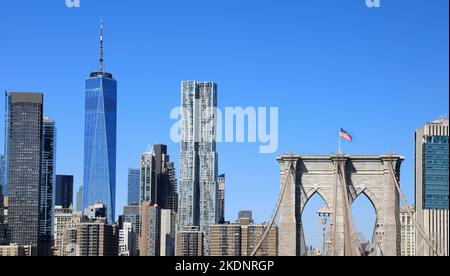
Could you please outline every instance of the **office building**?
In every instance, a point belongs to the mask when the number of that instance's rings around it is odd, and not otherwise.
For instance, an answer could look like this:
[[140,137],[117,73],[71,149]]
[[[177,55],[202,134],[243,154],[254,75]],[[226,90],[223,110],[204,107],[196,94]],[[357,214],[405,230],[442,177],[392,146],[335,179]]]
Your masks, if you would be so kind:
[[169,191],[169,196],[168,208],[176,213],[178,213],[178,202],[179,198],[177,190],[178,188],[176,176],[176,172],[175,167],[173,162],[168,162],[167,167],[168,172],[170,186]]
[[217,224],[211,226],[211,234],[210,249],[209,251],[211,256],[241,256],[241,237],[242,239],[241,226],[238,224],[231,224]]
[[76,194],[76,211],[81,212],[83,212],[83,186],[80,186]]
[[40,217],[39,228],[41,244],[40,248],[38,248],[38,254],[41,256],[51,256],[51,250],[52,244],[54,203],[55,181],[56,177],[55,173],[56,157],[56,132],[55,121],[44,115],[43,120],[43,124],[42,161],[42,178],[40,190]]
[[56,185],[55,206],[60,206],[63,208],[71,208],[72,205],[73,207],[73,185],[74,179],[73,175],[57,175],[56,178]]
[[3,195],[8,195],[7,175],[6,157],[4,155],[0,155],[0,186],[4,187],[2,189]]
[[161,209],[161,218],[160,235],[161,233],[160,242],[160,256],[175,256],[175,249],[176,227],[176,214],[173,210],[169,209]]
[[106,205],[108,214],[107,217],[108,222],[112,223],[115,218],[116,176],[116,163],[117,107],[117,83],[112,74],[105,72],[103,64],[103,26],[101,27],[100,52],[99,68],[97,72],[91,73],[85,84],[85,125],[84,150],[83,201],[83,208],[96,203],[102,203]]
[[219,190],[218,199],[218,209],[219,219],[219,223],[224,223],[225,221],[225,174],[223,174],[218,177]]
[[29,257],[34,255],[33,248],[32,246],[23,246],[15,244],[11,244],[9,245],[0,245],[0,257]]
[[[415,226],[413,222],[413,220],[404,206],[400,211],[401,236],[401,256],[415,256],[416,231]],[[414,212],[412,216],[415,216]]]
[[136,240],[136,234],[133,230],[131,222],[124,222],[123,225],[122,229],[119,230],[119,256],[136,256],[136,249],[135,247],[136,243],[135,238]]
[[178,229],[182,229],[187,226],[199,226],[200,230],[204,233],[205,251],[205,255],[208,255],[210,226],[215,224],[219,221],[218,210],[218,156],[216,152],[216,139],[217,119],[216,115],[217,101],[217,84],[210,82],[206,82],[184,81],[181,86],[181,105],[182,109],[181,116],[180,170],[180,175],[179,188],[180,192],[179,207],[179,222]]
[[90,221],[77,224],[76,231],[76,244],[77,256],[118,256],[119,251],[118,247],[119,243],[119,234],[117,225],[111,225],[107,224],[105,219],[91,219]]
[[40,194],[42,178],[42,151],[43,101],[43,95],[39,93],[28,93],[6,92],[6,141],[7,171],[9,191],[8,222],[11,235],[11,242],[20,246],[32,246],[33,250],[37,249],[40,235],[39,223],[41,218],[41,194]]
[[140,218],[140,210],[139,205],[135,204],[128,206],[124,206],[123,211],[122,220],[122,224],[127,223],[127,222],[131,223],[132,229],[135,234],[135,245],[134,247],[137,252],[139,251],[139,245],[140,225],[141,225]]
[[86,215],[88,219],[105,219],[107,223],[108,222],[110,222],[107,219],[107,215],[108,213],[106,205],[102,203],[98,203],[89,206],[85,209],[84,214],[85,215]]
[[140,256],[160,256],[160,249],[161,209],[156,205],[150,202],[142,202],[141,205],[141,214],[140,212],[141,225],[139,241],[139,252]]
[[[415,141],[415,195],[416,215],[418,223],[422,226],[427,236],[432,240],[435,245],[435,250],[446,256],[449,254],[449,168],[449,121],[446,117],[426,124],[420,128],[416,130]],[[427,244],[421,235],[416,235],[416,256],[426,256],[435,255],[434,251]]]
[[170,158],[167,152],[167,145],[153,145],[153,151],[147,151],[141,155],[140,180],[140,202],[146,201],[154,203],[163,209],[169,209],[176,208],[176,204],[174,202],[177,198],[175,172],[173,163],[170,162]]
[[154,162],[153,153],[148,151],[141,154],[140,167],[140,203],[145,202],[152,202],[152,199],[154,199],[154,188],[152,187],[154,182]]
[[[76,229],[77,224],[83,221],[83,217],[81,212],[77,212],[70,208],[63,208],[60,206],[55,206],[54,231],[54,241],[53,256],[71,256],[71,249],[74,249],[74,245],[76,241],[72,241],[70,235],[66,236],[68,229]],[[64,251],[69,249],[69,252]]]
[[139,186],[140,188],[140,169],[135,169],[129,168],[128,173],[128,205],[137,204],[141,203],[140,202],[140,191]]
[[[229,223],[212,225],[211,228],[210,255],[213,256],[250,256],[268,227],[265,225],[259,225],[253,224],[252,214],[251,211],[240,211],[238,221],[234,224]],[[276,226],[273,226],[269,232],[255,256],[277,256],[278,238],[278,230]]]
[[182,256],[184,257],[193,256],[195,257],[204,256],[204,234],[200,230],[198,226],[185,226],[182,230],[177,232],[176,241],[176,256]]

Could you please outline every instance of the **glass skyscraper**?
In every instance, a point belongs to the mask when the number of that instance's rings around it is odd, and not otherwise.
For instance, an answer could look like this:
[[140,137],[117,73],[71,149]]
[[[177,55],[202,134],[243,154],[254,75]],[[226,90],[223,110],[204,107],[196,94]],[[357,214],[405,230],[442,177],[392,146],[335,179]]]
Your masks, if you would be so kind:
[[40,93],[28,93],[6,92],[6,149],[9,191],[8,222],[11,235],[11,243],[32,246],[33,250],[37,249],[40,244],[39,226],[41,217],[40,213],[41,205],[41,193],[40,195],[42,176],[41,172],[42,166],[42,146],[43,138],[42,134],[43,118],[43,95]]
[[115,220],[116,173],[116,139],[117,117],[117,82],[110,73],[106,73],[103,68],[103,26],[101,29],[99,71],[91,73],[85,84],[85,143],[84,147],[83,208],[85,208],[96,203],[103,203],[107,209],[107,219],[110,224]]
[[179,208],[179,231],[182,231],[193,226],[198,226],[204,235],[204,253],[208,255],[210,231],[210,226],[217,223],[219,219],[218,214],[218,199],[219,187],[217,179],[218,175],[218,156],[216,150],[216,133],[217,119],[216,115],[217,101],[217,85],[212,82],[204,82],[186,81],[182,82],[181,97],[182,112],[181,120],[180,176],[179,189],[180,189]]
[[51,250],[53,227],[55,192],[55,187],[56,143],[56,132],[55,121],[50,119],[48,116],[44,116],[42,133],[43,137],[42,146],[42,178],[40,192],[40,215],[39,230],[41,238],[41,245],[39,249],[39,255],[47,256],[51,256]]
[[137,204],[141,203],[140,202],[140,169],[137,169],[129,168],[128,173],[128,205]]
[[[436,250],[439,251],[445,255],[449,255],[449,158],[449,123],[448,119],[444,118],[426,124],[416,131],[415,162],[415,184],[416,214],[418,222],[436,246]],[[433,252],[427,245],[420,235],[416,235],[416,256],[423,256],[433,255]]]

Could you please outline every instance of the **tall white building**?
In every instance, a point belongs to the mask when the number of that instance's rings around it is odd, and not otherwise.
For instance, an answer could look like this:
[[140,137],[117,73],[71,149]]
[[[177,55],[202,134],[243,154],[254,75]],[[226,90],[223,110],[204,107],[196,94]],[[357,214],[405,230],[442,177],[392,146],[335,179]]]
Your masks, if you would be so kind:
[[135,238],[136,240],[136,234],[133,230],[133,227],[131,222],[125,222],[123,223],[123,227],[119,232],[119,255],[122,256],[134,256],[136,255],[135,250],[136,252],[135,244],[136,246]]
[[160,228],[161,226],[160,233],[161,237],[160,238],[160,256],[175,256],[175,250],[176,218],[176,213],[169,209],[161,209],[161,221]]
[[401,256],[415,256],[416,233],[416,231],[415,226],[411,217],[407,211],[407,210],[404,206],[400,211],[401,236]]
[[207,256],[208,254],[210,230],[210,226],[218,222],[218,191],[219,189],[217,180],[218,172],[218,156],[216,152],[216,136],[217,118],[216,114],[217,102],[217,85],[212,82],[206,82],[184,81],[181,85],[181,147],[180,151],[179,216],[179,230],[192,226],[199,226],[200,230],[204,235],[204,251]]
[[[415,190],[416,214],[418,222],[423,228],[426,234],[431,240],[436,250],[444,255],[448,256],[449,252],[449,166],[449,121],[446,117],[426,124],[416,131],[415,160]],[[416,256],[430,256],[435,255],[434,250],[432,250],[420,235],[416,235]]]

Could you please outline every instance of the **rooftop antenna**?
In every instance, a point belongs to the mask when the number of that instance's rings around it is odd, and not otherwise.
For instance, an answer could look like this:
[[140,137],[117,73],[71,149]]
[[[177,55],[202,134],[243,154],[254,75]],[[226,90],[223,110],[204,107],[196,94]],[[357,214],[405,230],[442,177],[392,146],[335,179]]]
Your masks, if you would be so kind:
[[101,17],[100,28],[100,32],[101,30],[100,37],[100,50],[99,67],[99,72],[103,73],[104,72],[104,68],[103,61],[104,63],[103,54],[103,20]]

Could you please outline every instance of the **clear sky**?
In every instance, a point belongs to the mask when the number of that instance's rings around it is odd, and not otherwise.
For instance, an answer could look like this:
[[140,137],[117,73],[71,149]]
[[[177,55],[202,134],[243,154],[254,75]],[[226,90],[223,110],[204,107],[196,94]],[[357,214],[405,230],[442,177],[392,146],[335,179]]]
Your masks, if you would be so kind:
[[[279,169],[276,158],[280,153],[327,154],[337,151],[337,129],[340,124],[355,137],[353,143],[343,143],[344,151],[351,154],[380,154],[395,152],[407,157],[402,169],[402,185],[409,202],[413,204],[414,150],[414,131],[424,123],[448,112],[449,71],[448,0],[383,0],[380,9],[367,9],[364,0],[179,0],[132,1],[81,0],[81,9],[67,9],[64,0],[1,0],[0,5],[0,90],[40,91],[45,93],[45,113],[56,120],[58,130],[57,153],[57,173],[75,175],[75,191],[82,183],[84,108],[84,80],[98,65],[99,20],[103,16],[105,27],[105,68],[118,79],[117,214],[121,213],[126,200],[127,169],[138,166],[139,155],[151,144],[167,143],[173,159],[178,162],[179,147],[170,140],[169,130],[173,123],[169,117],[169,111],[180,103],[180,82],[184,80],[215,81],[219,87],[219,106],[279,106],[279,150],[273,154],[259,155],[257,144],[219,144],[219,171],[227,174],[226,208],[228,220],[234,220],[239,209],[252,209],[258,223],[270,218],[279,190]],[[374,219],[370,204],[363,201],[355,214],[357,227],[369,238]],[[314,213],[306,216],[308,243],[320,247],[320,233]],[[315,199],[306,209],[311,213],[315,212],[321,203]]]

